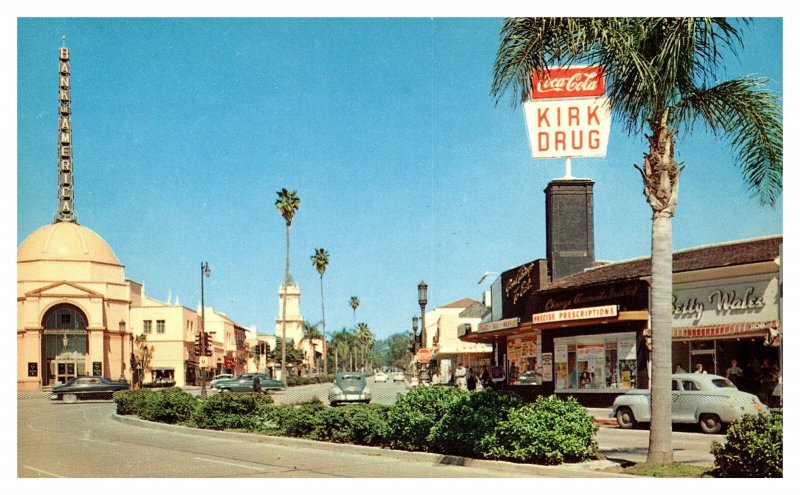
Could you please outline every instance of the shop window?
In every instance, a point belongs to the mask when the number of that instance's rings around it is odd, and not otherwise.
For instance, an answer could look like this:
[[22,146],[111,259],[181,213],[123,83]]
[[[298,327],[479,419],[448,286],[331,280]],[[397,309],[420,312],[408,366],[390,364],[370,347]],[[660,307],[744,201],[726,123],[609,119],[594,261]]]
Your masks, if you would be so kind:
[[556,390],[582,390],[627,389],[635,387],[637,370],[636,349],[636,333],[617,333],[596,335],[567,337],[554,339],[554,360],[556,367],[555,386]]
[[164,334],[165,332],[165,320],[158,320],[157,319],[156,332],[160,334]]

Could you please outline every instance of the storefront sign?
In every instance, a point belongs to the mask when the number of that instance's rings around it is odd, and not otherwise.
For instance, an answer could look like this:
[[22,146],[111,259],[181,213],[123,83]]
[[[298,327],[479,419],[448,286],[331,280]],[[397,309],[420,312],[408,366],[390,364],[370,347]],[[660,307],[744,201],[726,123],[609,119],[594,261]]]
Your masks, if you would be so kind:
[[28,376],[30,377],[34,377],[38,376],[38,362],[28,362]]
[[565,321],[614,317],[618,316],[618,306],[613,305],[602,306],[562,310],[534,314],[532,320],[534,324],[538,324]]
[[513,328],[516,328],[519,324],[519,318],[510,318],[502,320],[493,322],[479,324],[478,329],[478,333],[490,332]]
[[739,323],[774,320],[778,320],[778,309],[777,278],[771,275],[760,277],[733,279],[714,280],[702,283],[676,285],[673,289],[672,309],[674,325],[678,327],[690,325],[696,326]]
[[92,365],[92,374],[95,376],[101,376],[103,375],[102,370],[102,362],[93,362]]
[[605,156],[610,129],[611,115],[609,101],[605,96],[604,75],[601,67],[571,67],[567,68],[553,68],[546,72],[532,73],[532,98],[523,104],[533,158],[541,158]]

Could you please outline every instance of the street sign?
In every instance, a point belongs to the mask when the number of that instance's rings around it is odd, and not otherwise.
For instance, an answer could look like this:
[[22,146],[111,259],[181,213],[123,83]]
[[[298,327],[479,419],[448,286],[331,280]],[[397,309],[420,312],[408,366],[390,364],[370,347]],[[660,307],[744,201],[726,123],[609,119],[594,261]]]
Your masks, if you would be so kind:
[[426,364],[430,362],[432,355],[431,349],[425,348],[420,348],[416,355],[418,363]]
[[200,356],[199,359],[199,366],[202,368],[208,368],[209,366],[209,358],[206,356]]

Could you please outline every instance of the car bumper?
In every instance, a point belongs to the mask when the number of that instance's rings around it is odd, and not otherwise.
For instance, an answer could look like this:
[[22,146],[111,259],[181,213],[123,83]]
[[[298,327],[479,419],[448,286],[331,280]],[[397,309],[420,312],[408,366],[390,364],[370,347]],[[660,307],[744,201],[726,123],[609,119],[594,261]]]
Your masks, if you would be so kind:
[[329,396],[329,401],[334,402],[352,402],[371,401],[371,394],[334,394]]

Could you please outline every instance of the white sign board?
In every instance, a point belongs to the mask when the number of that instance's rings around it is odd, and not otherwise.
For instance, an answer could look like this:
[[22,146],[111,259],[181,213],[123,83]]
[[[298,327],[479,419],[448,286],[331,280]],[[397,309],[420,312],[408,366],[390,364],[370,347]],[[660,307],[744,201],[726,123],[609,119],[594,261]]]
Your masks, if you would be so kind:
[[524,103],[525,118],[533,158],[605,157],[609,138],[611,122],[611,113],[608,98],[602,96],[594,98],[581,98],[558,100],[529,100]]

